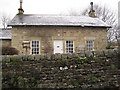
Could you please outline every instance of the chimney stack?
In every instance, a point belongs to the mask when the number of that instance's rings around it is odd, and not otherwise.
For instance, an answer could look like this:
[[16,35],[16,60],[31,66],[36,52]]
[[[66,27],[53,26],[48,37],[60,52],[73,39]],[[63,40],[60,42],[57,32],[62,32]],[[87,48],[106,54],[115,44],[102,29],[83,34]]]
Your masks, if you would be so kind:
[[24,9],[23,11],[22,6],[23,0],[20,0],[20,8],[18,10],[18,15],[20,15],[24,13]]
[[93,8],[93,2],[90,3],[91,7],[89,12],[89,16],[92,17],[96,17],[95,12],[95,10]]

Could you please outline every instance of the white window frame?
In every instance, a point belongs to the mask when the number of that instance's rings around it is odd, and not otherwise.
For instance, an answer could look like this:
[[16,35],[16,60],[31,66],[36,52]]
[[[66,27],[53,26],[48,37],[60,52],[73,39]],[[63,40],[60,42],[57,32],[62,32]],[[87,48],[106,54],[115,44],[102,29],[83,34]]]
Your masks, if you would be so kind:
[[[87,51],[94,51],[94,40],[86,40],[86,47]],[[89,43],[88,44],[88,42],[89,42]],[[92,43],[91,44],[91,42],[92,42]]]
[[[32,49],[34,48],[38,49],[37,48],[39,49],[38,51],[38,54],[40,54],[40,46],[40,41],[38,40],[32,40],[30,43],[30,54],[35,55],[36,55],[36,53],[34,54],[32,53]],[[37,45],[34,46],[36,47],[32,47],[32,42],[34,41],[39,42],[39,46],[37,47]],[[36,51],[35,50],[35,52],[36,52]]]
[[67,42],[68,41],[73,41],[73,45],[72,49],[73,47],[73,52],[72,53],[74,53],[74,40],[67,40],[65,42],[65,53],[71,53],[70,51],[67,52],[66,48],[70,48],[66,46]]

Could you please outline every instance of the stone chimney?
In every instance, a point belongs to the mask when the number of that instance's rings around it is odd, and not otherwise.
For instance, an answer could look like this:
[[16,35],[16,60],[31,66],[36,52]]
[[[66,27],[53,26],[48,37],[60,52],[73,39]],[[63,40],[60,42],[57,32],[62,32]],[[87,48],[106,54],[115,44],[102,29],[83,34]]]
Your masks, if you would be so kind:
[[89,12],[89,16],[92,17],[96,17],[95,12],[95,10],[93,10],[93,2],[90,3],[91,7]]
[[20,0],[20,8],[18,10],[18,15],[19,15],[24,13],[24,9],[23,11],[22,6],[23,0]]

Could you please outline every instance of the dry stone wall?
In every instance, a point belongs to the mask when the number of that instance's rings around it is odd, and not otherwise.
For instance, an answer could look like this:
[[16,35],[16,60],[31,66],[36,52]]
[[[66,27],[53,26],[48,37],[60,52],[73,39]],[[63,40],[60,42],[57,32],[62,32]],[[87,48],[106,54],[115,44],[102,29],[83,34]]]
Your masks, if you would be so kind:
[[3,82],[3,88],[79,88],[83,89],[85,88],[94,89],[98,88],[105,89],[111,88],[114,90],[115,90],[119,89],[120,83],[120,77],[119,60],[119,53],[118,51],[108,50],[110,51],[104,51],[88,52],[69,54],[56,54],[36,55],[29,55],[9,56],[2,56],[2,60]]
[[117,50],[106,50],[104,51],[87,51],[79,53],[67,54],[50,54],[36,55],[20,55],[8,56],[10,55],[6,56],[2,56],[2,60],[5,61],[9,61],[13,59],[17,60],[15,59],[22,61],[26,61],[29,60],[27,61],[34,60],[56,60],[67,59],[71,59],[77,56],[82,57],[98,57],[103,58],[101,57],[105,58],[103,57],[108,58],[106,57],[111,58],[115,56],[117,56],[115,55],[119,53],[119,51]]

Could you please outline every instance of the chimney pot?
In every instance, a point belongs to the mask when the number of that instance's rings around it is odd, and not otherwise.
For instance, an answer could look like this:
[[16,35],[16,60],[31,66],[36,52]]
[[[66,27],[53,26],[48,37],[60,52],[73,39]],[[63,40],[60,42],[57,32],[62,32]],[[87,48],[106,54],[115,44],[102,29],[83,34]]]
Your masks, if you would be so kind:
[[93,5],[93,2],[90,2],[91,5]]
[[20,0],[20,2],[23,2],[23,0]]
[[89,16],[92,17],[96,17],[95,12],[95,10],[93,8],[93,2],[90,2],[91,7],[89,12]]
[[18,10],[18,15],[21,14],[25,13],[24,12],[24,10],[22,8],[22,4],[23,0],[20,0],[20,8]]

